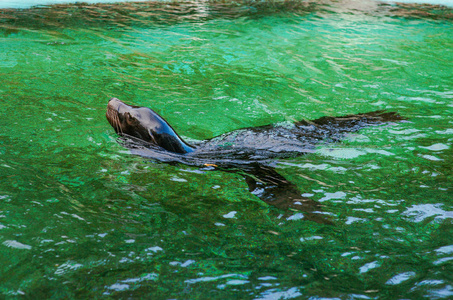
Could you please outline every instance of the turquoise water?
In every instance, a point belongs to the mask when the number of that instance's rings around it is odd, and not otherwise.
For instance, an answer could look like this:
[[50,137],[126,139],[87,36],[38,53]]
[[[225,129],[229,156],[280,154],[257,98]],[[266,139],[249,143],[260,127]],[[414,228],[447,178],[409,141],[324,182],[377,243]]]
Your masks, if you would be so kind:
[[[453,91],[453,26],[451,9],[432,7],[367,6],[358,10],[340,2],[325,5],[292,3],[186,3],[174,4],[140,3],[58,6],[0,12],[0,288],[1,297],[52,298],[88,298],[227,299],[314,299],[453,298],[453,195],[452,191]],[[238,174],[160,163],[132,155],[117,142],[117,136],[104,117],[109,97],[157,110],[185,139],[205,139],[240,128],[333,115],[337,116],[381,109],[396,111],[407,118],[408,122],[368,128],[347,136],[341,143],[319,145],[314,154],[277,160],[276,170],[296,185],[304,196],[319,202],[335,225],[325,225],[304,220],[301,213],[273,208],[252,195],[242,177]]]

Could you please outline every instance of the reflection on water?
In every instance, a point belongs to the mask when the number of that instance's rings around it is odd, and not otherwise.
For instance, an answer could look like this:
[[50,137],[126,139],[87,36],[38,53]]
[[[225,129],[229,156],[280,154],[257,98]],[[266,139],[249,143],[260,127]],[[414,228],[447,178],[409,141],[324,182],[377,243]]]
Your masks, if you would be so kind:
[[[399,6],[403,3],[407,3],[415,7],[420,7],[420,4],[452,6],[451,1],[447,0],[404,0],[394,1],[390,0],[386,1],[382,0],[377,1],[373,0],[363,0],[363,1],[351,3],[347,1],[340,1],[342,7],[352,5],[349,9],[359,9],[366,6],[375,5],[380,3],[393,4],[397,2]],[[74,4],[83,1],[71,0],[2,0],[0,3],[0,9],[5,8],[23,9],[30,8],[34,6],[42,6],[60,4]],[[111,4],[129,2],[152,2],[149,0],[84,0],[83,4],[95,4],[106,3]],[[214,1],[193,1],[199,3],[199,5],[203,5],[211,3]],[[252,1],[247,3],[248,4],[256,5],[257,3]],[[154,2],[169,2],[167,1],[151,1]],[[321,2],[325,4],[329,2]]]
[[[369,1],[351,7],[348,1],[323,2],[288,1],[241,3],[216,2],[83,4],[65,5],[18,10],[4,9],[0,14],[0,290],[3,297],[62,298],[201,298],[226,299],[241,296],[248,298],[451,298],[453,294],[452,271],[452,144],[453,140],[452,67],[452,9],[441,6],[423,5],[391,5]],[[366,128],[348,136],[341,142],[320,144],[312,154],[275,160],[276,171],[295,185],[303,197],[321,203],[323,213],[334,221],[330,226],[306,220],[304,213],[274,208],[250,193],[242,175],[183,165],[169,165],[134,156],[117,142],[115,134],[105,119],[107,100],[114,96],[134,104],[154,108],[187,140],[204,140],[240,128],[295,121],[384,109],[401,113],[409,122]]]
[[453,6],[453,4],[451,1],[445,0],[399,0],[397,1],[389,1],[390,3],[394,2],[401,3],[407,3],[414,4],[418,3],[423,4],[442,5],[449,6]]
[[24,9],[29,8],[35,6],[42,6],[56,4],[64,4],[75,3],[80,2],[93,4],[104,3],[127,2],[143,2],[148,0],[123,0],[119,1],[111,0],[86,0],[82,1],[72,0],[2,0],[0,3],[0,9],[7,8],[20,9]]

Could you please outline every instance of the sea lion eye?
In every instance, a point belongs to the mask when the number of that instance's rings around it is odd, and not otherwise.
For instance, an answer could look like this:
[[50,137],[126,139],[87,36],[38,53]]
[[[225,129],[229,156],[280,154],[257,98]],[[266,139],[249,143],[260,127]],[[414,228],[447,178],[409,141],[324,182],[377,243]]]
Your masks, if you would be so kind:
[[133,118],[129,112],[127,112],[123,115],[125,115],[125,120],[126,118],[127,123],[131,123],[133,122]]
[[134,115],[136,114],[132,114],[128,112],[128,113],[125,114],[126,120],[126,122],[130,125],[134,126],[138,124],[139,124],[139,122],[137,118],[138,117]]

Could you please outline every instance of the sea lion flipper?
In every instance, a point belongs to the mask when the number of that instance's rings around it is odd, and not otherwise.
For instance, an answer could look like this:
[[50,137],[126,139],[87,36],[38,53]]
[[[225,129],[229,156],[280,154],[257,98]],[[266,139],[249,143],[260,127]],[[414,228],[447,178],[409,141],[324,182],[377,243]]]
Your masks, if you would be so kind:
[[354,127],[360,124],[364,127],[368,125],[405,120],[402,116],[395,112],[389,112],[381,110],[376,111],[342,116],[336,117],[331,117],[325,116],[311,121],[311,123],[315,124],[319,126],[327,125],[344,128],[349,128]]
[[348,115],[336,117],[325,116],[314,120],[308,121],[303,120],[295,123],[296,126],[306,127],[307,126],[311,126],[314,130],[311,131],[313,137],[318,133],[321,139],[327,137],[335,138],[337,134],[337,138],[341,138],[343,133],[356,132],[366,127],[370,126],[383,124],[391,122],[398,122],[406,119],[397,113],[380,110],[364,113]]
[[302,212],[305,219],[319,223],[332,225],[332,221],[328,220],[325,215],[319,213],[321,210],[321,205],[317,202],[311,199],[302,196],[296,185],[292,183],[280,174],[272,167],[257,164],[241,169],[245,172],[243,174],[249,187],[249,191],[266,203],[283,210],[296,210]]

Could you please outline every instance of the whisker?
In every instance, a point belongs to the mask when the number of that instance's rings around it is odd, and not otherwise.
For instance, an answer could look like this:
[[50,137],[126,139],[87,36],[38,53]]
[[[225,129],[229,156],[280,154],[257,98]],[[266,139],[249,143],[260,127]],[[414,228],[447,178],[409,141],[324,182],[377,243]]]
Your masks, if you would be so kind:
[[119,117],[116,111],[109,107],[107,107],[107,117],[112,126],[119,135],[124,135],[123,130],[122,132],[122,127],[120,126],[120,122]]
[[122,134],[120,135],[124,135],[123,131],[122,130],[122,126],[121,128],[120,123],[119,116],[116,114],[115,116],[117,121],[116,123],[118,131]]

